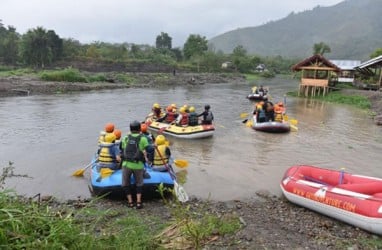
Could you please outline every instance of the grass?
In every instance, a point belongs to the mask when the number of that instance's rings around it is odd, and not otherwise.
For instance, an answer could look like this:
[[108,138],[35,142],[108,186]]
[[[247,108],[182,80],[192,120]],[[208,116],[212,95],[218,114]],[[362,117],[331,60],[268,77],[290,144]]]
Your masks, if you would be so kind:
[[[110,208],[101,208],[97,205],[98,199],[94,199],[89,203],[82,204],[70,203],[58,203],[53,200],[44,202],[30,200],[24,197],[17,196],[14,192],[4,189],[4,179],[14,177],[26,177],[22,175],[14,175],[11,161],[8,166],[4,168],[0,178],[0,249],[150,249],[173,248],[175,243],[181,249],[188,247],[194,249],[200,249],[204,244],[217,235],[232,234],[240,228],[240,222],[236,215],[218,215],[208,213],[208,206],[197,209],[190,209],[190,205],[182,204],[173,200],[168,200],[163,197],[165,204],[171,212],[171,218],[161,219],[155,216],[155,212],[151,213],[141,213],[135,210],[128,209],[123,206],[117,206]],[[158,191],[164,193],[163,185]],[[168,228],[176,229],[169,231]]]
[[[320,96],[310,97],[308,98],[320,100],[333,103],[337,103],[351,105],[357,107],[361,109],[370,109],[371,107],[371,103],[369,99],[367,97],[359,95],[347,95],[341,93],[341,92],[333,91],[335,92],[330,92],[325,96]],[[295,92],[288,92],[287,95],[289,96],[298,97],[298,92],[294,91]]]
[[252,82],[257,81],[261,79],[261,76],[258,74],[244,74],[247,81],[251,83],[254,83]]

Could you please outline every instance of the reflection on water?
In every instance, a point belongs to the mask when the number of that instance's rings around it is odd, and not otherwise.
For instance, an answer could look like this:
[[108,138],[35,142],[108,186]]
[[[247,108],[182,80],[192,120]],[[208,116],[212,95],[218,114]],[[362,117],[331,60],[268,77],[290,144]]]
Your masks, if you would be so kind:
[[[365,112],[348,106],[328,103],[300,98],[287,97],[287,109],[289,117],[298,120],[299,131],[286,134],[271,134],[255,131],[245,126],[242,122],[241,113],[252,113],[253,103],[245,98],[252,85],[246,84],[206,84],[201,86],[183,87],[172,87],[168,89],[129,89],[49,96],[10,97],[0,99],[0,163],[4,166],[13,161],[17,173],[30,175],[34,179],[9,179],[6,186],[14,188],[20,193],[34,195],[38,193],[51,194],[63,198],[89,197],[86,178],[75,178],[70,176],[74,171],[87,165],[95,151],[98,134],[106,122],[113,122],[126,134],[131,120],[143,120],[155,101],[163,105],[172,103],[194,105],[200,113],[206,103],[210,104],[215,117],[216,131],[212,138],[197,140],[189,140],[170,138],[172,155],[178,159],[186,159],[189,163],[189,167],[185,169],[176,168],[178,177],[189,195],[220,200],[239,199],[253,196],[258,189],[265,189],[276,195],[280,195],[279,182],[288,167],[295,164],[307,164],[336,169],[343,167],[348,171],[368,175],[382,177],[379,167],[382,156],[382,127],[375,126]],[[272,79],[262,82],[264,86],[269,86],[273,102],[283,101],[285,93],[297,89],[298,82],[287,79]]]

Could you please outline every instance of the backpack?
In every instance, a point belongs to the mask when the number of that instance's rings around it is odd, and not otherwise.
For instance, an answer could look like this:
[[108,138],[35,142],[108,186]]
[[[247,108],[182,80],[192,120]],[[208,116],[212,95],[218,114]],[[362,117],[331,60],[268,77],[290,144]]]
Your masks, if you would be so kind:
[[127,161],[132,162],[144,161],[144,157],[143,153],[139,148],[139,144],[141,137],[141,135],[134,137],[132,135],[128,135],[128,138],[126,138],[125,145],[125,147],[123,151],[123,159]]

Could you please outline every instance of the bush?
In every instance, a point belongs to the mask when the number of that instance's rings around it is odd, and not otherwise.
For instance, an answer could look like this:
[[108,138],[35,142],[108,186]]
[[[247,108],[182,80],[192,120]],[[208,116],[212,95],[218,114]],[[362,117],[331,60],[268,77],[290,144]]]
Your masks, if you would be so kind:
[[40,78],[43,80],[48,81],[70,82],[88,82],[87,78],[83,75],[81,74],[79,70],[70,68],[66,69],[53,71],[45,71],[40,74]]

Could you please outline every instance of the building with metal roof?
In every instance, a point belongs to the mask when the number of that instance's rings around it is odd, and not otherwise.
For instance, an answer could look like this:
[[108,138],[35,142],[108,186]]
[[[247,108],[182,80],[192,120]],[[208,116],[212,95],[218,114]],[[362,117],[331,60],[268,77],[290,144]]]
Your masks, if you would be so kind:
[[355,68],[361,64],[361,61],[359,60],[330,60],[330,62],[334,64],[339,68],[342,70],[338,73],[338,82],[353,83],[355,79],[355,74],[356,70]]

